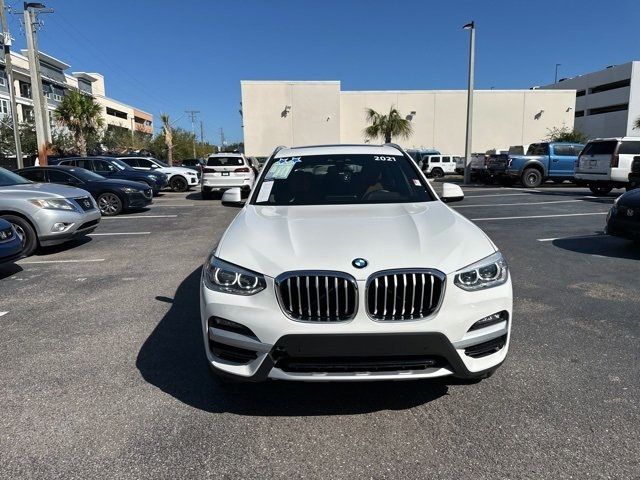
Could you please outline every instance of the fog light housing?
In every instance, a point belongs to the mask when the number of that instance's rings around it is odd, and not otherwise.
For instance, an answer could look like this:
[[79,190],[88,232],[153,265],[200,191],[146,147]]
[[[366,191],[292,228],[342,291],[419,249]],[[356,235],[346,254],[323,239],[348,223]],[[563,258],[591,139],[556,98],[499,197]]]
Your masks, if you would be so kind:
[[54,232],[63,232],[68,229],[71,224],[70,223],[58,222],[53,225],[51,230]]
[[508,311],[501,311],[485,317],[479,320],[472,325],[469,331],[471,331],[483,328],[500,323],[509,319]]
[[257,336],[250,329],[243,325],[233,321],[218,317],[211,317],[209,320],[209,327],[212,327],[246,336],[258,339]]

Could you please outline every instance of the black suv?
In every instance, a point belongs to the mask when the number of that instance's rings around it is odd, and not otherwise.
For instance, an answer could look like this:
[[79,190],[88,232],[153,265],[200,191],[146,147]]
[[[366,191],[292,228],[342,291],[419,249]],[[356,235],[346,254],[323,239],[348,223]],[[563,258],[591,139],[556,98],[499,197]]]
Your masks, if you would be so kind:
[[155,196],[158,192],[168,184],[168,176],[160,172],[144,172],[136,170],[131,167],[117,158],[107,157],[72,157],[48,160],[51,165],[65,165],[83,168],[94,172],[104,177],[141,182],[145,183],[151,187]]

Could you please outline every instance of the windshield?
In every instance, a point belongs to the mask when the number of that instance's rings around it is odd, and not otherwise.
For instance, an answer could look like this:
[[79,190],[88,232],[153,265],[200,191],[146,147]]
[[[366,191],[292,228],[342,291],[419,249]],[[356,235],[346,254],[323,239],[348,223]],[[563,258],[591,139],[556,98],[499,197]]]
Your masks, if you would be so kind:
[[0,168],[0,186],[8,186],[20,184],[28,184],[32,183],[32,182],[20,176],[1,167]]
[[105,177],[88,170],[81,168],[74,168],[67,171],[80,179],[84,181],[100,181],[105,179]]
[[169,167],[169,165],[163,161],[157,159],[153,159],[153,161],[162,167]]
[[256,191],[253,203],[261,205],[317,205],[395,203],[422,202],[434,200],[414,165],[403,156],[384,156],[365,154],[355,155],[317,155],[274,159],[267,166],[267,171]]
[[207,162],[207,166],[239,166],[237,165],[243,166],[244,164],[242,157],[210,157]]
[[109,160],[117,167],[121,170],[133,170],[133,168],[128,165],[124,162],[122,160],[113,158]]

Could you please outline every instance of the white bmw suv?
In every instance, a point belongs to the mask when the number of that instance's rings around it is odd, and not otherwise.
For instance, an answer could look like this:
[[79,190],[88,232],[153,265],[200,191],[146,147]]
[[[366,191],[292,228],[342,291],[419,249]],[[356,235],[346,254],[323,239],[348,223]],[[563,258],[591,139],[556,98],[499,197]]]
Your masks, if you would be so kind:
[[183,167],[170,166],[166,163],[152,157],[145,157],[128,156],[124,157],[117,157],[122,161],[136,170],[145,171],[157,171],[168,175],[168,185],[173,191],[184,192],[193,187],[199,185],[199,179],[196,171]]
[[[492,241],[474,224],[448,207],[445,202],[461,200],[464,194],[457,185],[443,184],[443,197],[439,198],[412,159],[399,147],[389,144],[383,146],[343,145],[278,149],[267,161],[248,200],[228,228],[203,267],[200,291],[201,321],[207,360],[214,373],[252,381],[275,379],[312,381],[414,379],[452,375],[469,379],[489,377],[504,360],[509,344],[512,315],[512,289],[507,263]],[[228,190],[222,200],[240,199],[240,191]]]
[[248,193],[253,186],[255,179],[255,170],[243,154],[237,153],[220,153],[209,156],[203,170],[201,188],[202,197],[206,199],[212,198],[214,192],[218,192],[237,187],[244,193]]

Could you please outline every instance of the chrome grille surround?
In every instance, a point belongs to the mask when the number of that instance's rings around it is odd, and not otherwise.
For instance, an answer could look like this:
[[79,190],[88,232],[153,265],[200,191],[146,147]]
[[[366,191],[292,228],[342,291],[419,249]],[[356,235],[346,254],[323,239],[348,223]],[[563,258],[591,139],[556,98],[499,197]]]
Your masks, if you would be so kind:
[[368,316],[375,321],[402,321],[421,320],[435,315],[440,308],[443,301],[446,287],[446,276],[443,272],[433,269],[395,269],[376,272],[367,279],[365,294],[365,303]]
[[275,289],[278,302],[283,312],[289,319],[302,322],[323,323],[331,323],[349,321],[357,315],[359,298],[357,282],[352,276],[344,272],[315,270],[287,271],[275,278]]

